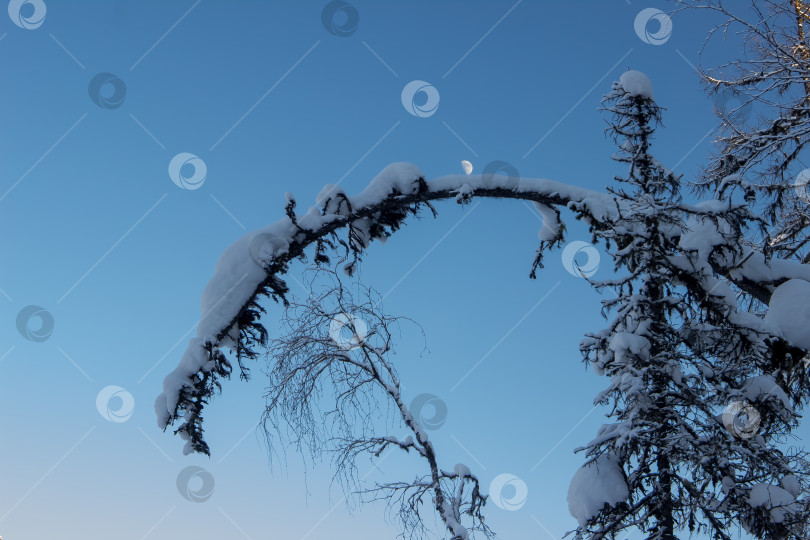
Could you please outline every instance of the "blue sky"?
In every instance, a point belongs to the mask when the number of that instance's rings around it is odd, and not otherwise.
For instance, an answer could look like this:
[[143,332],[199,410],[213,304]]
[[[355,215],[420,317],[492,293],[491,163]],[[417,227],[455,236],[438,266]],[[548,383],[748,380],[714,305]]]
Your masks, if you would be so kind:
[[[654,147],[658,159],[690,179],[710,152],[715,117],[692,66],[710,22],[689,13],[674,15],[670,38],[658,45],[644,42],[633,28],[641,9],[673,7],[658,1],[352,1],[360,22],[350,36],[333,35],[321,24],[325,2],[172,1],[106,2],[45,0],[46,16],[38,28],[21,28],[9,17],[0,18],[0,55],[3,65],[0,146],[0,238],[5,256],[0,269],[0,411],[0,533],[4,539],[166,539],[173,538],[324,539],[393,538],[398,531],[378,504],[348,511],[327,462],[305,470],[295,453],[272,466],[255,426],[263,409],[261,368],[249,384],[231,380],[207,411],[206,430],[213,457],[181,456],[182,441],[157,429],[152,405],[164,375],[175,366],[199,316],[200,295],[222,250],[241,235],[280,218],[287,190],[305,211],[325,183],[339,183],[350,193],[359,191],[383,167],[396,160],[413,162],[430,178],[460,171],[459,160],[471,160],[477,172],[494,159],[508,162],[526,177],[543,177],[601,190],[622,170],[613,164],[599,99],[627,67],[647,72],[666,115]],[[583,366],[577,346],[584,332],[602,328],[598,294],[562,267],[559,251],[549,255],[537,281],[527,279],[541,221],[532,209],[518,202],[478,201],[465,208],[442,203],[438,219],[413,220],[384,246],[373,245],[362,265],[362,280],[386,295],[386,311],[411,317],[424,327],[430,354],[419,358],[410,340],[403,344],[400,370],[406,393],[438,395],[449,410],[445,424],[432,434],[446,469],[463,461],[487,484],[501,473],[517,475],[529,490],[525,504],[515,512],[488,505],[488,521],[503,538],[558,538],[576,525],[564,502],[569,480],[583,459],[572,450],[593,438],[605,411],[590,404],[605,382]],[[426,81],[438,91],[439,107],[428,117],[413,116],[402,106],[401,91],[412,80]],[[169,161],[183,151],[203,160],[208,173],[197,189],[180,189],[168,175]],[[54,319],[53,332],[40,342],[27,339],[17,330],[17,315],[28,305],[42,306]],[[177,477],[187,466],[203,467],[215,483],[205,502],[190,502],[177,491]],[[100,107],[87,90],[98,73],[111,73],[126,85],[113,109]],[[377,466],[359,465],[369,480],[414,476],[418,463],[394,456]],[[113,411],[131,394],[133,409],[111,422],[97,408],[98,394],[110,385]],[[587,231],[568,216],[568,240],[589,240]],[[33,27],[34,5],[21,12]],[[602,264],[595,277],[610,275],[609,264]],[[271,332],[277,312],[266,318]]]

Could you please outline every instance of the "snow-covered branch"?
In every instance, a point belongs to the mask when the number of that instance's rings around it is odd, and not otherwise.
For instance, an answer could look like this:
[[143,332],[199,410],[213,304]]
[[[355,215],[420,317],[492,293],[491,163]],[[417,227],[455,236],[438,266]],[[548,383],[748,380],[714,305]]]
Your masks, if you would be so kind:
[[[557,207],[565,207],[596,229],[617,218],[624,202],[614,194],[601,193],[545,179],[518,178],[495,175],[449,175],[427,182],[415,165],[400,163],[387,166],[359,195],[347,196],[339,186],[326,185],[318,197],[318,204],[302,215],[294,214],[295,200],[288,196],[285,217],[273,224],[247,234],[226,249],[217,263],[213,277],[203,292],[201,315],[195,338],[191,339],[177,367],[165,378],[162,392],[155,403],[158,425],[164,429],[182,417],[183,421],[175,431],[188,442],[184,451],[210,452],[203,438],[202,409],[220,387],[221,378],[230,376],[234,367],[221,349],[234,351],[243,378],[249,374],[242,360],[255,358],[255,347],[267,341],[267,330],[258,322],[263,310],[258,302],[263,295],[285,303],[288,287],[283,278],[291,261],[305,257],[307,248],[313,245],[315,262],[323,262],[334,249],[342,249],[344,257],[352,259],[344,266],[347,272],[352,272],[360,255],[374,239],[384,239],[399,228],[409,214],[414,214],[434,201],[456,199],[462,204],[474,197],[518,199],[535,202],[543,211],[544,221],[540,244],[534,266],[542,266],[542,252],[561,240],[564,227],[557,212]],[[736,259],[721,261],[705,256],[717,274],[726,276],[737,286],[766,304],[774,286],[790,278],[810,279],[810,267],[782,261],[767,262],[761,254],[753,253],[742,262]],[[340,229],[348,229],[346,240],[339,236]]]
[[[177,368],[164,379],[163,392],[156,400],[155,406],[159,427],[165,428],[179,418],[184,420],[175,432],[188,441],[184,452],[195,451],[209,453],[202,436],[202,409],[219,386],[219,379],[230,376],[233,367],[221,348],[235,352],[243,377],[248,375],[242,359],[255,357],[254,347],[267,341],[267,332],[258,320],[263,310],[257,300],[263,295],[285,303],[288,288],[282,277],[291,261],[305,257],[305,249],[314,245],[314,260],[319,263],[326,261],[331,250],[343,249],[343,257],[352,259],[343,267],[347,273],[353,272],[358,258],[374,239],[384,239],[398,229],[409,214],[415,214],[424,206],[432,207],[430,202],[445,199],[457,199],[462,203],[472,197],[519,199],[539,203],[543,208],[568,207],[578,216],[596,226],[617,214],[613,199],[606,195],[548,180],[506,177],[498,175],[451,175],[438,178],[428,183],[414,164],[398,163],[386,167],[359,195],[347,196],[339,186],[326,185],[318,197],[318,204],[302,215],[294,214],[295,200],[288,196],[285,217],[273,224],[245,235],[226,249],[216,266],[214,275],[203,293],[201,318],[197,328],[197,337],[191,340]],[[560,223],[545,224],[540,237],[551,238],[546,229],[559,231]],[[541,247],[534,266],[541,266],[542,250],[551,243],[541,239]],[[346,239],[339,237],[338,231],[344,228],[348,230]]]

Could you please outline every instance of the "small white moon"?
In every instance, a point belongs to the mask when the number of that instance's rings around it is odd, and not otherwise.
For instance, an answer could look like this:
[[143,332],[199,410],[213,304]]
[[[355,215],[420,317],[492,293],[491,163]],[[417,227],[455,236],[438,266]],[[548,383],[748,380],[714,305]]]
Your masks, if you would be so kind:
[[465,174],[469,175],[471,174],[473,170],[473,166],[470,161],[464,160],[462,162],[461,160],[461,165]]

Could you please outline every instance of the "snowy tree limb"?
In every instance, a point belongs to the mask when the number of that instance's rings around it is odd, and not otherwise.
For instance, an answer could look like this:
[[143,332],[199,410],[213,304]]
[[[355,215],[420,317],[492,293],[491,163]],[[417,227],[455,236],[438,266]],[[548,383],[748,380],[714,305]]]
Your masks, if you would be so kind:
[[[263,295],[285,303],[288,287],[282,277],[291,261],[304,257],[308,246],[316,245],[316,260],[326,256],[327,243],[333,247],[343,246],[346,257],[358,257],[373,240],[388,237],[403,224],[407,216],[436,201],[454,199],[463,191],[467,200],[475,197],[526,200],[548,207],[566,207],[594,229],[604,228],[605,224],[619,216],[625,203],[619,197],[543,179],[513,178],[495,175],[449,175],[427,182],[415,166],[408,164],[395,164],[383,170],[364,191],[353,197],[346,196],[339,188],[332,188],[320,196],[321,208],[313,207],[304,215],[293,214],[294,200],[287,201],[287,216],[276,223],[248,234],[230,246],[221,257],[214,275],[204,294],[203,315],[197,328],[197,337],[191,340],[177,368],[164,379],[163,392],[156,400],[155,407],[159,427],[164,429],[182,417],[183,423],[174,431],[187,441],[185,452],[210,452],[203,438],[202,410],[214,393],[220,389],[220,380],[232,373],[233,367],[221,348],[235,351],[242,377],[248,377],[248,371],[241,361],[255,357],[254,347],[266,341],[267,332],[259,321],[262,311],[258,301]],[[737,260],[718,261],[705,254],[714,271],[766,305],[773,287],[795,276],[810,281],[810,266],[782,261],[768,261],[760,254],[754,253],[744,262]],[[551,247],[552,243],[542,241],[534,266],[541,266],[542,251]],[[340,229],[348,229],[349,242],[340,239],[337,234]],[[692,212],[711,212],[692,208]]]

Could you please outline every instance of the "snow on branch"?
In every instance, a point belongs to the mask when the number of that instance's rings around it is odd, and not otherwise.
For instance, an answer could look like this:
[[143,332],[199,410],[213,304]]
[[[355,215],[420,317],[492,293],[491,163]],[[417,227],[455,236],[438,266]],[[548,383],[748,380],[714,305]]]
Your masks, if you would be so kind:
[[[164,429],[181,417],[184,422],[174,431],[187,441],[184,453],[193,451],[209,453],[202,436],[202,408],[219,388],[219,379],[230,376],[234,368],[221,349],[225,348],[236,354],[242,377],[249,376],[242,360],[255,358],[254,345],[266,343],[267,333],[258,321],[262,311],[257,301],[262,295],[286,304],[287,286],[281,276],[287,272],[289,262],[304,257],[306,248],[315,244],[315,263],[329,262],[328,252],[343,249],[343,258],[353,258],[343,268],[348,274],[353,272],[359,256],[374,239],[384,239],[397,231],[409,214],[415,214],[425,205],[432,210],[431,201],[456,198],[463,193],[467,200],[473,197],[520,199],[537,203],[544,208],[567,206],[588,223],[597,224],[618,215],[612,198],[600,193],[548,180],[492,175],[449,175],[427,182],[417,167],[407,163],[395,163],[382,170],[361,193],[348,197],[339,186],[327,185],[318,196],[317,204],[302,215],[294,214],[295,200],[288,194],[285,207],[286,216],[277,222],[247,234],[228,247],[219,259],[212,278],[203,292],[201,309],[202,316],[197,327],[197,336],[191,340],[177,367],[164,380],[163,391],[156,400],[155,407],[159,426]],[[337,236],[337,230],[348,228],[347,240]]]
[[[455,198],[461,205],[475,197],[517,199],[534,202],[545,221],[539,235],[541,240],[531,273],[541,265],[543,251],[560,243],[564,229],[558,208],[565,207],[595,230],[603,229],[629,211],[626,201],[615,193],[602,193],[546,179],[510,177],[495,174],[442,176],[429,182],[414,164],[394,163],[381,171],[361,193],[349,197],[339,186],[326,185],[317,197],[317,204],[303,214],[295,214],[296,200],[288,193],[286,197],[285,216],[277,222],[246,234],[226,248],[216,265],[213,276],[203,292],[197,334],[189,343],[177,367],[165,377],[162,392],[154,402],[159,427],[164,429],[182,419],[175,432],[187,441],[184,452],[210,453],[203,437],[202,409],[220,388],[220,381],[233,373],[233,365],[222,349],[234,352],[243,379],[250,375],[243,361],[257,357],[256,347],[266,344],[268,333],[259,320],[264,310],[259,303],[262,296],[286,305],[288,288],[283,278],[291,261],[306,258],[306,249],[314,244],[314,261],[319,264],[330,262],[329,254],[338,253],[345,263],[344,272],[352,274],[361,255],[374,239],[383,240],[398,230],[409,215],[416,215],[424,206],[436,213],[431,202]],[[709,245],[696,256],[714,272],[767,305],[774,287],[793,277],[810,281],[810,266],[779,260],[769,260],[757,252],[719,257]],[[705,215],[712,215],[712,208],[687,208],[683,211]],[[341,229],[348,230],[345,238],[337,234]]]

